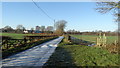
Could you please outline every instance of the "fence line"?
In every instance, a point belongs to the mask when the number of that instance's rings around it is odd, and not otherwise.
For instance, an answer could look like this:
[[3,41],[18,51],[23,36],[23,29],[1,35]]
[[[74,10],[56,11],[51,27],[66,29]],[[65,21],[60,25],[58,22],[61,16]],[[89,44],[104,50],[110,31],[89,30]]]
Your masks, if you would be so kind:
[[91,42],[79,39],[72,36],[68,36],[68,40],[73,43],[75,44],[82,45],[88,45],[86,46],[91,45],[94,43]]
[[34,42],[46,39],[54,37],[57,37],[54,35],[50,36],[25,36],[24,39],[14,39],[8,38],[10,39],[6,38],[3,38],[2,41],[2,45],[1,46],[3,51],[8,49],[12,47],[15,48],[15,47],[25,45],[25,44]]

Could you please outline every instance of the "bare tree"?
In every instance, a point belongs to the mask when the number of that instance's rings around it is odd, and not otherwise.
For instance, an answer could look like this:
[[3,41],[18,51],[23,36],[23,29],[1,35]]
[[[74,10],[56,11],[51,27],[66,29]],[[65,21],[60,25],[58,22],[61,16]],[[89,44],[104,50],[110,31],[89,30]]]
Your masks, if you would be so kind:
[[34,31],[34,28],[31,28],[31,33],[35,32]]
[[4,29],[12,29],[11,26],[5,26]]
[[47,26],[46,31],[53,31],[53,26]]
[[10,26],[5,26],[2,30],[2,32],[13,32],[15,30]]
[[120,17],[119,19],[120,15],[120,1],[118,2],[97,2],[96,5],[97,6],[96,10],[101,13],[104,14],[108,12],[112,11],[114,16],[118,18],[115,20],[116,22],[120,21]]
[[34,28],[31,28],[31,30],[34,30]]
[[16,29],[22,30],[26,28],[23,27],[23,25],[17,25]]
[[26,28],[22,26],[24,25],[17,25],[16,30],[17,33],[23,33],[23,32],[25,29]]
[[34,30],[39,31],[40,30],[40,26],[36,26],[36,29]]
[[41,26],[40,28],[43,33],[45,30],[45,26]]
[[63,20],[58,20],[60,21],[55,22],[55,26],[56,30],[55,33],[58,34],[62,35],[64,32],[64,30],[66,26],[67,21]]

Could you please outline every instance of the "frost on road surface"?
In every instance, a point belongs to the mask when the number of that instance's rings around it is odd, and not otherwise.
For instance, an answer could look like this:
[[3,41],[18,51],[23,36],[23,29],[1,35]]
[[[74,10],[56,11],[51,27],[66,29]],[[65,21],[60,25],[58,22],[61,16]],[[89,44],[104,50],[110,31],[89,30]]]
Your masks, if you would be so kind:
[[58,43],[60,43],[60,41],[64,38],[61,36],[58,38],[45,43],[39,45],[27,50],[12,56],[11,56],[8,58],[2,60],[2,66],[43,66],[52,54],[57,46]]

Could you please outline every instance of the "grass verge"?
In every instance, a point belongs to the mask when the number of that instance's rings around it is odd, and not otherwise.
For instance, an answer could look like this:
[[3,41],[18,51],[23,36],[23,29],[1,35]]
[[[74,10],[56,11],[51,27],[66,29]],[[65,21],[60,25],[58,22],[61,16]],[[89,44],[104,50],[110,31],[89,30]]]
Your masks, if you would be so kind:
[[72,45],[63,41],[64,42],[61,42],[58,46],[55,51],[44,66],[44,67],[53,66],[67,66],[71,67],[86,66],[117,66],[119,65],[118,60],[118,54],[112,54],[110,53],[106,50],[99,48],[95,47],[91,47],[82,45],[76,45],[72,44]]

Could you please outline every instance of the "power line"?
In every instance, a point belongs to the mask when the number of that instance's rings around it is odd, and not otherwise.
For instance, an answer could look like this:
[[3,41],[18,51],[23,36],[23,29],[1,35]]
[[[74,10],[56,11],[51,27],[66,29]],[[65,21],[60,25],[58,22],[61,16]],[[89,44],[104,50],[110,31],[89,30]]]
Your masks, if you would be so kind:
[[49,18],[54,21],[55,20],[51,17],[39,6],[37,4],[34,0],[32,0],[35,6],[39,9]]

